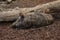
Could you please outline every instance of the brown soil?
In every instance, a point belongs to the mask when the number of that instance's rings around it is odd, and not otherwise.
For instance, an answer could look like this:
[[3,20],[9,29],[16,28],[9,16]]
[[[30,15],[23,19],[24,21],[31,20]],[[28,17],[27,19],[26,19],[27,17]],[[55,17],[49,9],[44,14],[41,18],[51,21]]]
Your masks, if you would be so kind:
[[[57,20],[51,25],[47,26],[38,28],[24,29],[16,30],[17,29],[8,28],[11,23],[0,23],[0,40],[60,40],[60,21],[58,20]],[[44,3],[49,2],[54,0],[16,0],[18,1],[14,4],[10,4],[10,7],[20,6],[21,7],[30,7],[35,6],[41,3]],[[18,2],[18,3],[17,4],[17,2]]]

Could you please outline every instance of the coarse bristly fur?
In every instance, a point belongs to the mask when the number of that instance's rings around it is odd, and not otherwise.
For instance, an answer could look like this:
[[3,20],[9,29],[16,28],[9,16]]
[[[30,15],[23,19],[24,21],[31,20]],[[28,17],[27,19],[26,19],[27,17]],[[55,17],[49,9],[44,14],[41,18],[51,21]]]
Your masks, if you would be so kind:
[[40,13],[31,12],[31,13],[22,14],[22,12],[19,17],[16,21],[17,22],[15,22],[10,26],[13,28],[19,28],[17,29],[22,28],[35,28],[43,26],[46,26],[53,23],[53,18],[50,14]]

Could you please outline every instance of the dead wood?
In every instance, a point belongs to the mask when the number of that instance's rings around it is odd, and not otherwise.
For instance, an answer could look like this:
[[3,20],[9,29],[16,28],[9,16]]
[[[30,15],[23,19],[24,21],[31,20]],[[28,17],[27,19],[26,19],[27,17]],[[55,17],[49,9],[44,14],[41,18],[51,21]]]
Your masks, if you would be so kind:
[[55,15],[55,11],[56,12],[58,16],[58,12],[60,11],[60,1],[54,1],[52,2],[40,5],[34,6],[36,7],[28,8],[18,8],[10,9],[6,11],[1,11],[0,14],[0,21],[11,21],[15,20],[19,17],[19,13],[25,13],[23,14],[27,13],[34,12],[36,11],[41,13],[42,11],[42,13],[51,14]]

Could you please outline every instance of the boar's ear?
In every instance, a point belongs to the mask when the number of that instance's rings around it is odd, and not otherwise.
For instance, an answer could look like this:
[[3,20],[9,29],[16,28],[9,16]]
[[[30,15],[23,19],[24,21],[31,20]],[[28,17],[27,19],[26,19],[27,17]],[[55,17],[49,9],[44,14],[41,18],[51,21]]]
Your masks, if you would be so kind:
[[22,18],[24,18],[24,14],[23,13],[19,13],[19,16]]

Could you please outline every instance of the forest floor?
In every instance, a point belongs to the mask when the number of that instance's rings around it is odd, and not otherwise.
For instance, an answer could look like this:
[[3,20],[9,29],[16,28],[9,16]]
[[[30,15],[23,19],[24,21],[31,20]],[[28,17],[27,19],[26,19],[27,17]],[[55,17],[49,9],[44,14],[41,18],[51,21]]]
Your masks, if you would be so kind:
[[[11,23],[9,22],[5,23],[7,22],[3,23],[5,22],[1,23],[0,24],[0,40],[60,40],[60,21],[58,20],[54,20],[56,21],[52,24],[48,26],[37,28],[25,29],[15,30],[17,29],[8,28],[10,24],[11,26]],[[25,7],[31,7],[36,6],[36,5],[45,3],[53,1],[54,0],[17,0],[16,2],[12,4],[12,3],[8,5],[10,6],[7,6],[8,8],[11,7],[12,8],[18,6],[22,8]]]

